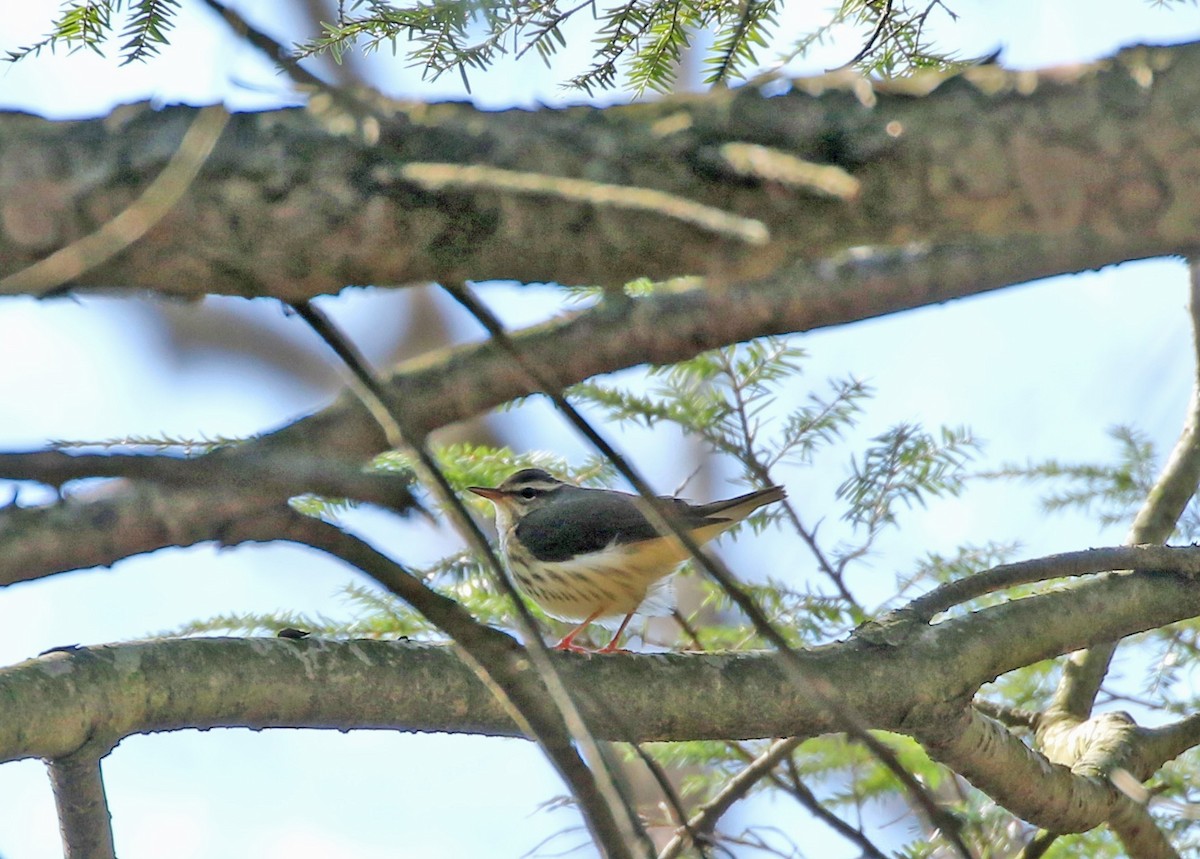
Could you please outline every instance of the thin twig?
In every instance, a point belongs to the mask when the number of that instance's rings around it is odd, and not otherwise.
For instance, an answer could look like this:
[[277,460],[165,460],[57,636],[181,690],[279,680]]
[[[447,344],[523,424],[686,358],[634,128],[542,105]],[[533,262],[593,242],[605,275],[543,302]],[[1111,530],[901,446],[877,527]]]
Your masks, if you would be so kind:
[[562,176],[508,170],[484,165],[465,165],[449,163],[414,163],[400,166],[398,177],[431,190],[454,188],[503,191],[509,193],[558,198],[586,203],[594,206],[648,212],[688,224],[718,236],[735,239],[751,245],[766,245],[770,239],[769,229],[763,222],[657,190],[638,186],[624,186]]
[[[745,797],[758,781],[768,777],[781,789],[791,795],[815,816],[839,834],[859,847],[863,856],[873,859],[885,859],[885,855],[859,830],[825,808],[811,791],[796,778],[786,782],[773,770],[782,763],[792,764],[791,753],[805,738],[788,738],[777,741],[757,758],[751,759],[746,768],[736,776],[690,820],[688,831],[678,833],[660,852],[658,859],[675,859],[689,843],[701,847],[697,838],[709,839],[720,817],[736,802]],[[741,744],[729,744],[744,757],[748,757]]]
[[[835,569],[816,540],[815,533],[805,527],[791,501],[785,498],[781,503],[794,529],[806,544],[816,560],[819,568],[833,583],[839,594],[859,620],[866,617],[865,611],[845,584],[843,570]],[[765,484],[769,485],[774,482],[770,473],[770,467],[757,456],[750,443],[751,433],[746,403],[736,385],[733,389],[736,407],[742,427],[742,432],[748,441],[745,448],[732,452],[751,473]],[[734,369],[723,351],[721,355],[722,369],[732,380],[735,376]]]
[[596,447],[647,501],[647,518],[656,529],[673,534],[701,568],[718,583],[746,615],[757,631],[779,651],[782,666],[792,682],[819,701],[841,724],[842,729],[865,746],[903,785],[918,808],[924,812],[932,826],[942,832],[947,841],[958,854],[968,859],[973,855],[959,834],[960,823],[954,815],[942,809],[924,787],[900,762],[892,750],[873,735],[859,717],[840,702],[836,689],[827,681],[809,674],[784,636],[775,629],[758,605],[736,581],[731,571],[718,559],[704,553],[675,510],[658,498],[645,480],[590,424],[563,396],[560,389],[536,364],[517,348],[496,316],[477,299],[465,282],[441,286],[480,322],[496,342],[530,378],[534,385],[547,395],[573,426]]
[[303,86],[326,90],[333,89],[330,85],[300,65],[298,57],[269,35],[253,26],[237,11],[214,0],[203,0],[208,7],[218,15],[243,39],[264,54],[296,83]]
[[[352,374],[353,389],[384,430],[391,445],[409,455],[420,478],[430,488],[474,551],[485,561],[499,590],[513,601],[531,660],[572,736],[579,745],[592,769],[582,765],[571,748],[561,749],[544,737],[545,725],[534,725],[534,735],[568,782],[584,810],[591,831],[610,857],[635,856],[636,845],[652,853],[650,842],[574,702],[555,669],[531,615],[517,593],[488,542],[421,441],[411,438],[385,399],[386,395],[362,356],[321,311],[308,301],[294,306],[296,311],[338,356]],[[488,672],[488,664],[481,660],[481,667]]]
[[300,64],[301,58],[267,33],[251,25],[238,11],[213,0],[204,0],[205,4],[225,21],[235,33],[263,54],[301,88],[321,92],[341,108],[357,116],[376,116],[378,112],[373,106],[350,89],[332,84],[309,71]]
[[649,771],[664,797],[667,806],[671,812],[677,827],[682,829],[696,847],[701,857],[706,857],[708,853],[706,846],[702,844],[690,822],[681,799],[671,783],[666,773],[654,758],[644,749],[640,743],[632,743],[632,747]]
[[713,831],[718,821],[732,805],[744,797],[755,784],[768,775],[781,760],[791,752],[806,738],[785,738],[777,741],[728,781],[716,795],[702,806],[690,820],[688,830],[676,834],[659,853],[658,859],[674,859],[681,854],[696,833],[707,836]]
[[891,19],[893,10],[892,0],[886,0],[876,26],[861,50],[842,67],[852,66],[860,61],[868,55],[876,45],[886,26]]
[[[1193,496],[1200,481],[1200,259],[1189,260],[1190,292],[1190,309],[1196,358],[1195,380],[1185,423],[1174,448],[1134,521],[1126,540],[1127,544],[1163,543],[1170,538],[1187,504]],[[1075,719],[1087,719],[1116,649],[1116,643],[1107,643],[1073,654],[1069,659],[1050,709]]]
[[789,755],[784,762],[788,767],[791,778],[786,783],[776,774],[772,772],[771,777],[782,790],[791,795],[815,817],[820,820],[844,838],[859,847],[862,856],[868,859],[887,859],[886,855],[859,829],[824,807],[813,793],[799,778],[795,770],[794,758]]

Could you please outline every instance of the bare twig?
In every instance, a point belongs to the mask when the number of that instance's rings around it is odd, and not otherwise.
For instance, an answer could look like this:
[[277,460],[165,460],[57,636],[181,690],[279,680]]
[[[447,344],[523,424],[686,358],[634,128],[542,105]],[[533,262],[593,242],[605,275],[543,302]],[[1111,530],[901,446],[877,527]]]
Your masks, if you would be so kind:
[[876,25],[863,47],[855,56],[846,63],[844,67],[853,66],[864,58],[873,50],[887,25],[892,18],[893,8],[892,0],[885,0],[884,7],[881,11]]
[[638,186],[621,186],[562,176],[513,171],[484,165],[464,165],[448,163],[409,163],[399,168],[399,177],[430,189],[458,188],[485,190],[567,199],[599,206],[649,212],[683,222],[720,236],[731,237],[752,245],[766,245],[770,239],[770,232],[763,222],[657,190]]
[[239,12],[214,0],[203,0],[206,5],[219,16],[240,36],[251,45],[263,53],[296,83],[302,86],[324,90],[337,90],[299,64],[299,58],[276,40],[264,32],[252,26]]
[[[1170,456],[1135,519],[1126,541],[1130,544],[1164,543],[1171,536],[1185,507],[1200,483],[1200,258],[1189,262],[1191,300],[1190,305],[1196,353],[1196,378],[1185,423]],[[1089,714],[1117,647],[1113,642],[1071,655],[1064,669],[1063,677],[1055,693],[1051,709],[1076,719],[1084,719]]]
[[772,778],[780,788],[791,795],[815,817],[820,820],[848,841],[858,846],[864,859],[886,859],[885,854],[858,828],[850,824],[824,806],[807,786],[801,782],[796,771],[793,756],[788,756],[784,762],[788,769],[790,778],[785,781],[773,772]]
[[596,447],[648,502],[647,516],[655,528],[674,535],[702,569],[714,579],[747,616],[757,631],[779,651],[784,669],[795,684],[813,696],[838,719],[843,730],[860,742],[900,781],[916,805],[960,855],[969,859],[972,854],[961,838],[958,819],[942,809],[928,792],[902,764],[887,746],[871,734],[861,719],[842,704],[833,685],[807,672],[784,636],[775,629],[763,612],[721,561],[703,552],[676,512],[656,495],[641,475],[574,409],[551,379],[512,342],[497,317],[475,297],[466,283],[442,286],[477,318],[496,342],[530,378],[534,385],[547,395],[570,422]]
[[682,829],[696,846],[699,856],[704,859],[709,855],[705,845],[699,839],[689,820],[682,801],[663,768],[639,743],[633,743],[632,747],[647,768],[663,796],[667,807],[671,812],[676,826]]
[[[816,560],[818,567],[830,580],[857,620],[861,620],[867,616],[861,605],[848,588],[841,568],[835,568],[817,542],[815,532],[804,525],[790,499],[785,498],[781,504],[793,528],[805,543]],[[752,434],[747,406],[739,389],[734,385],[735,408],[738,414],[742,432],[747,442],[743,450],[731,451],[755,477],[767,485],[774,483],[769,464],[763,461],[751,444]],[[719,359],[726,375],[731,379],[736,377],[735,369],[722,351]]]
[[717,822],[733,804],[744,797],[754,785],[767,775],[805,739],[797,737],[778,740],[724,785],[720,792],[702,806],[696,815],[689,820],[687,831],[677,833],[659,853],[658,859],[676,859],[697,834],[705,836],[711,834]]
[[[386,395],[362,356],[321,311],[308,302],[295,305],[296,311],[333,350],[352,374],[355,391],[385,431],[392,446],[409,454],[417,473],[449,513],[461,534],[488,566],[499,590],[507,594],[514,604],[530,656],[570,735],[579,745],[592,768],[585,766],[569,743],[564,746],[545,734],[550,725],[533,718],[519,702],[513,702],[530,723],[531,731],[569,785],[584,810],[590,831],[611,859],[653,851],[650,842],[618,784],[616,778],[553,665],[532,618],[484,536],[421,441],[411,437],[385,399]],[[491,675],[488,659],[478,659],[482,672]],[[494,691],[510,695],[501,683],[492,683]]]

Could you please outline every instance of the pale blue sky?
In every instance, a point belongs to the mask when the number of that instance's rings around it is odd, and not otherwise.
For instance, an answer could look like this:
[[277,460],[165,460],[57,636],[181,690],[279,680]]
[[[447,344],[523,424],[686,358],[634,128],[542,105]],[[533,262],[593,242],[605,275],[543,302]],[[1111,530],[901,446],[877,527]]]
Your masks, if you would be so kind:
[[[103,765],[122,859],[229,857],[518,856],[572,821],[570,814],[538,812],[537,805],[561,789],[533,746],[517,741],[363,733],[210,731],[130,738]],[[970,425],[987,443],[985,464],[1044,457],[1103,458],[1113,451],[1103,431],[1114,423],[1136,423],[1167,450],[1179,428],[1192,375],[1185,267],[1178,261],[1152,261],[1027,287],[799,338],[813,358],[793,394],[797,400],[828,376],[851,373],[871,381],[879,392],[863,423],[864,438],[899,420]],[[120,300],[87,298],[77,302],[0,299],[0,414],[0,449],[20,449],[54,438],[103,438],[130,434],[241,435],[269,429],[321,404],[312,390],[283,390],[272,371],[206,354],[174,355],[144,308]],[[219,552],[207,547],[167,551],[0,592],[0,664],[11,664],[54,645],[131,639],[219,612],[288,610],[339,613],[339,588],[356,578],[338,565],[290,547],[255,547]],[[127,69],[89,54],[43,57],[0,69],[0,105],[64,117],[94,115],[123,100],[204,103],[219,97],[240,108],[278,104],[280,83],[253,52],[227,36],[206,13],[187,14],[160,60]],[[960,22],[949,36],[971,54],[1004,45],[1006,60],[1023,67],[1082,61],[1136,41],[1180,41],[1200,36],[1200,13],[1192,6],[1165,13],[1139,1],[1027,3],[959,2]],[[948,551],[962,542],[1019,539],[1029,555],[1120,541],[1120,528],[1099,534],[1090,523],[1044,516],[1023,487],[989,486],[910,514],[851,585],[871,599],[886,599],[896,571],[926,551]],[[0,767],[0,858],[35,859],[59,855],[57,828],[43,766],[30,760]],[[555,81],[571,70],[565,57],[549,78],[535,60],[476,80],[474,97],[487,106],[561,100]],[[665,434],[628,436],[612,431],[664,492],[686,477],[692,465],[672,459],[673,438]],[[815,470],[785,472],[790,492],[808,521],[820,520],[845,464],[831,459]],[[357,521],[385,548],[412,562],[414,540],[432,557],[450,538],[430,542],[428,526],[365,513]],[[513,325],[542,318],[558,305],[552,290],[492,287],[481,292]],[[370,60],[394,93],[416,98],[464,97],[454,77],[429,87],[384,53]],[[521,433],[528,443],[580,457],[587,451],[547,411],[535,406]],[[40,35],[57,2],[26,2],[7,10],[2,49]],[[355,337],[370,341],[378,293],[356,290],[333,303]],[[740,541],[728,557],[749,577],[775,553],[797,556],[781,536]],[[771,821],[810,845],[827,833],[787,802],[770,805]],[[240,303],[264,325],[308,335],[268,302]],[[854,51],[835,44],[813,66],[836,65]],[[843,843],[833,841],[828,856],[853,855]],[[792,574],[811,574],[804,561]]]

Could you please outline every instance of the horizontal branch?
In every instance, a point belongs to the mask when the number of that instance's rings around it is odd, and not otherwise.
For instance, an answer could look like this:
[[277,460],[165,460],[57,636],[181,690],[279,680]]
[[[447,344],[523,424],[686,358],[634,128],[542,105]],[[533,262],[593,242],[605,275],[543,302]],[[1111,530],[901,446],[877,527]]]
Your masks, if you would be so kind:
[[257,448],[237,456],[236,464],[219,457],[182,457],[159,454],[132,454],[119,451],[99,454],[75,454],[57,450],[0,453],[0,476],[6,479],[34,481],[60,488],[68,482],[85,478],[120,478],[191,489],[210,488],[268,501],[283,500],[305,492],[336,498],[349,498],[395,509],[413,508],[417,503],[410,491],[413,482],[411,474],[368,470],[298,454],[272,454],[270,449]]
[[42,507],[22,508],[11,504],[0,509],[0,543],[0,584],[5,585],[38,579],[57,572],[110,565],[122,559],[169,546],[185,547],[208,541],[222,541],[234,526],[254,520],[273,505],[258,497],[225,493],[217,489],[197,490],[170,489],[150,484],[136,484],[85,491]]
[[1200,577],[1200,554],[1187,560],[1173,548],[1156,544],[1092,549],[1057,554],[1036,559],[1001,565],[942,585],[908,603],[903,609],[925,623],[939,613],[979,597],[1018,586],[1060,578],[1131,569],[1160,569],[1164,565],[1178,572]]
[[[513,343],[561,387],[641,363],[669,363],[687,359],[701,351],[761,336],[815,330],[968,296],[1035,278],[1117,262],[1126,255],[1110,256],[1091,244],[1032,238],[988,245],[920,247],[852,253],[828,262],[796,264],[773,278],[724,288],[665,290],[645,298],[603,303],[572,316],[512,334]],[[284,494],[318,491],[325,476],[304,464],[324,460],[326,472],[352,469],[387,446],[381,430],[353,396],[344,395],[327,409],[245,444],[170,465],[172,487],[113,489],[65,504],[30,510],[0,510],[0,527],[22,538],[0,555],[0,584],[33,579],[166,547],[216,539],[230,518],[254,516]],[[419,436],[535,391],[526,373],[497,345],[487,342],[443,350],[402,365],[385,379],[385,391],[410,433]],[[243,459],[251,471],[272,468],[274,494],[264,499],[265,483],[248,494],[202,489],[214,469],[239,468]],[[87,533],[100,521],[120,521],[121,533],[62,543],[62,531]],[[8,473],[0,461],[0,477],[37,478],[28,465],[10,460]],[[62,475],[62,466],[46,467],[43,479],[53,482]],[[341,481],[334,488],[354,498],[355,487]],[[192,487],[182,488],[188,468],[197,475]],[[297,466],[278,465],[291,455],[298,458]],[[179,533],[189,542],[174,542]]]
[[[1200,230],[1200,158],[1189,123],[1200,94],[1200,44],[1126,50],[1107,61],[1039,73],[980,66],[950,80],[926,76],[919,86],[869,86],[850,74],[795,81],[787,94],[769,97],[753,86],[602,109],[480,111],[464,104],[428,105],[379,101],[371,140],[346,136],[342,116],[301,109],[235,114],[195,182],[175,206],[127,251],[76,277],[68,286],[121,286],[196,297],[211,293],[299,300],[338,292],[347,285],[495,279],[578,284],[619,284],[638,277],[708,276],[724,282],[746,280],[852,247],[901,244],[915,236],[936,243],[1034,236],[1163,254],[1193,245]],[[0,155],[10,167],[0,178],[0,282],[101,227],[162,172],[198,111],[185,106],[156,110],[144,104],[120,107],[107,117],[70,123],[0,112]],[[830,194],[788,179],[777,165],[807,162],[838,170],[853,193]],[[719,212],[730,224],[755,224],[754,243],[680,212]],[[624,194],[577,194],[584,179],[588,188],[638,188],[638,206],[624,205]],[[437,183],[405,169],[432,161],[451,178]],[[469,167],[488,176],[525,176],[519,190],[463,172]]]
[[[517,732],[507,714],[449,647],[408,642],[212,638],[156,641],[56,652],[0,671],[0,760],[68,755],[83,746],[102,749],[130,733],[198,727],[247,727],[378,728],[513,735]],[[1200,592],[1191,576],[1155,571],[1097,577],[1056,591],[994,606],[932,626],[911,622],[894,624],[886,642],[873,633],[797,654],[807,676],[823,679],[871,727],[920,735],[966,705],[980,685],[1008,671],[1103,640],[1111,640],[1200,614]],[[622,655],[607,659],[558,654],[555,661],[597,737],[633,741],[748,738],[809,735],[841,728],[811,695],[794,685],[775,654],[760,653]],[[1196,732],[1180,730],[1152,747],[1176,753]],[[1171,550],[1190,565],[1200,549]]]
[[[449,646],[403,641],[276,638],[197,638],[110,645],[52,653],[0,671],[4,716],[0,721],[0,761],[68,755],[85,744],[102,749],[133,733],[210,727],[372,729],[520,736],[508,713]],[[740,656],[633,656],[611,659],[559,656],[555,662],[599,736],[614,739],[668,739],[690,734],[767,736],[783,722],[801,724],[815,714],[769,658],[759,654]],[[719,692],[725,707],[700,714],[694,704],[699,691]],[[608,724],[603,715],[614,710],[623,713],[620,725]],[[751,706],[749,694],[767,694],[762,707]],[[677,716],[692,712],[680,725]],[[742,706],[727,706],[741,697]]]

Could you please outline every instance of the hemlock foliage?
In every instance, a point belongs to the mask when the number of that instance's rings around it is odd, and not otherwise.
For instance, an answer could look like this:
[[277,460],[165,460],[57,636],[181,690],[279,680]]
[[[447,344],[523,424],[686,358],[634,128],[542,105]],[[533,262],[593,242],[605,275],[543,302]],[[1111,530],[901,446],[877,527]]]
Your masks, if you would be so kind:
[[[332,21],[323,23],[321,35],[293,48],[301,56],[327,52],[339,61],[349,50],[373,51],[385,46],[405,57],[428,78],[456,72],[468,86],[470,73],[484,71],[502,56],[535,54],[546,62],[568,44],[564,26],[575,18],[591,17],[596,28],[588,66],[563,84],[590,94],[623,85],[635,92],[671,90],[684,52],[711,39],[703,54],[705,84],[724,84],[737,80],[764,62],[780,67],[841,30],[861,34],[861,51],[846,62],[864,73],[893,76],[928,67],[942,68],[978,60],[960,57],[931,41],[931,24],[956,18],[952,5],[940,2],[880,2],[876,0],[841,0],[810,32],[787,32],[785,4],[777,0],[635,0],[606,6],[574,0],[513,0],[504,4],[477,0],[434,0],[407,5],[366,0],[345,0]],[[165,46],[180,5],[178,0],[67,0],[42,39],[6,52],[11,61],[50,49],[112,51],[126,63],[150,59]],[[788,45],[783,51],[768,55],[771,42]]]

